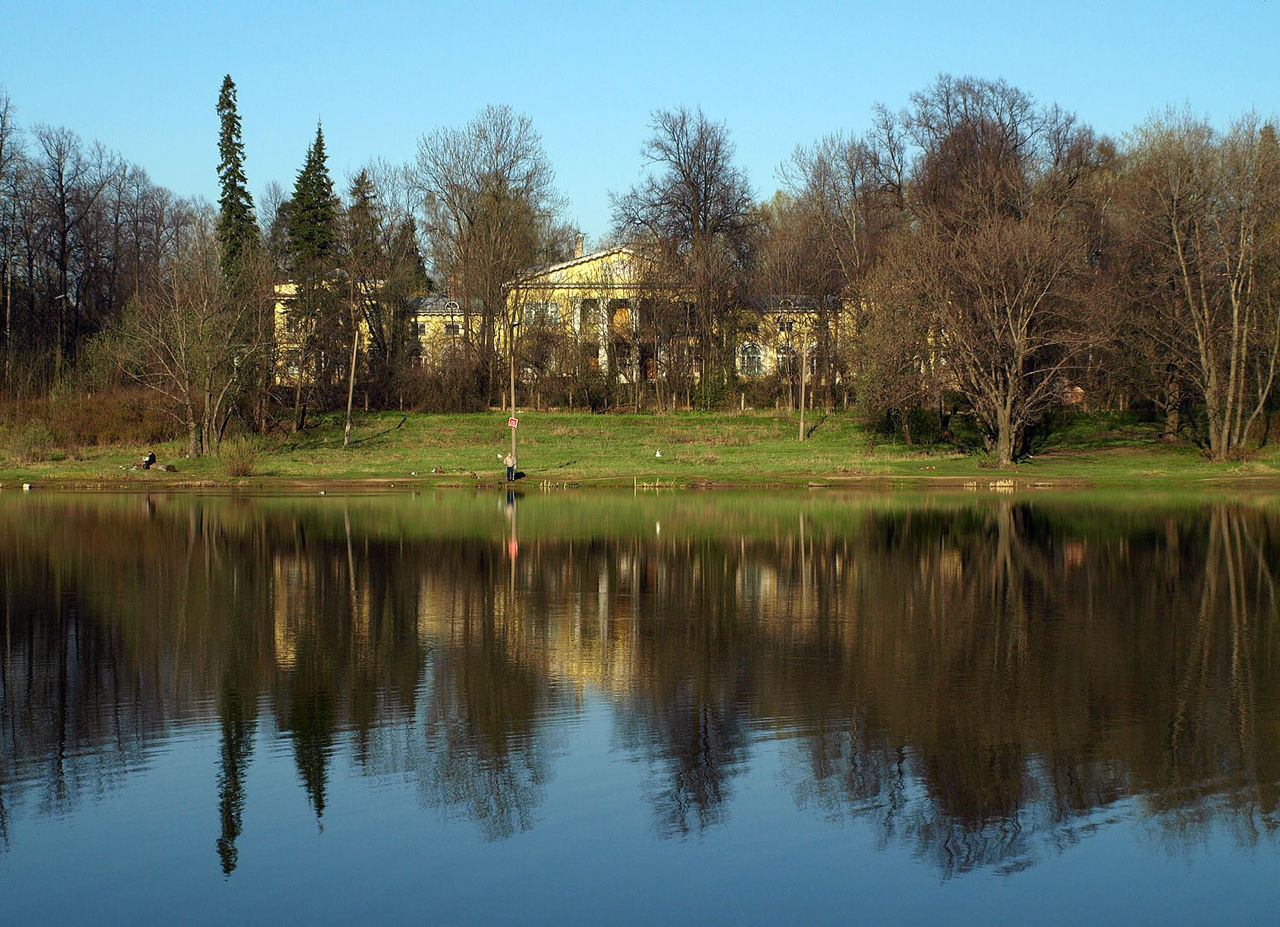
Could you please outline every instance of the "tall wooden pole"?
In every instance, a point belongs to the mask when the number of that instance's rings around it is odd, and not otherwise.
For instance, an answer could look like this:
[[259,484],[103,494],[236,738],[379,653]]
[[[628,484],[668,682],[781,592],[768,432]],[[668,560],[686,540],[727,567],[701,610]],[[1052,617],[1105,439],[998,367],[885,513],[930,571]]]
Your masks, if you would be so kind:
[[349,385],[343,441],[343,448],[348,447],[351,425],[355,375],[360,334],[355,304],[354,287],[354,279],[351,284],[350,299],[350,317],[353,330],[349,372]]
[[800,406],[799,429],[799,441],[804,442],[805,436],[806,382],[807,366],[807,332],[802,337],[802,347],[800,359]]
[[[515,377],[515,339],[516,323],[513,318],[509,327],[510,400],[509,415],[513,420],[516,416]],[[517,427],[511,427],[511,457],[515,462],[517,453]]]

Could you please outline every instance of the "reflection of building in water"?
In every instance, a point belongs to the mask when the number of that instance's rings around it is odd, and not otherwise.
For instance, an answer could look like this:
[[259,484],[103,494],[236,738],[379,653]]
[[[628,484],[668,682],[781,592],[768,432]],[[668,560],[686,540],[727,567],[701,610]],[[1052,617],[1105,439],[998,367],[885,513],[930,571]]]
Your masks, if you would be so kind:
[[[669,511],[637,537],[523,537],[513,566],[501,521],[492,536],[392,537],[321,511],[305,544],[291,522],[228,507],[173,520],[164,505],[132,535],[111,519],[96,527],[29,516],[0,548],[0,579],[17,602],[75,604],[17,607],[3,681],[9,750],[0,755],[0,784],[33,780],[58,808],[90,783],[124,775],[147,745],[214,701],[223,711],[221,794],[224,865],[232,865],[254,720],[265,710],[295,742],[299,778],[319,815],[334,752],[348,750],[362,772],[405,775],[433,802],[461,809],[496,839],[531,824],[548,775],[548,731],[595,692],[607,693],[622,744],[653,771],[644,791],[664,834],[714,824],[732,810],[732,787],[762,735],[787,744],[788,782],[798,801],[871,822],[944,868],[1020,865],[1041,851],[1029,836],[1074,838],[1091,813],[1131,798],[1171,822],[1235,814],[1243,831],[1275,826],[1280,775],[1280,664],[1271,658],[1277,630],[1275,520],[1266,514],[1213,505],[1169,526],[1165,516],[1074,528],[1079,520],[1003,499],[997,504],[832,516],[727,535],[688,531]],[[144,553],[151,532],[162,544]]]
[[295,555],[277,553],[272,559],[272,573],[271,580],[273,615],[273,639],[276,664],[282,669],[291,669],[296,665],[299,624],[305,617],[304,600],[311,585],[313,571],[305,560]]

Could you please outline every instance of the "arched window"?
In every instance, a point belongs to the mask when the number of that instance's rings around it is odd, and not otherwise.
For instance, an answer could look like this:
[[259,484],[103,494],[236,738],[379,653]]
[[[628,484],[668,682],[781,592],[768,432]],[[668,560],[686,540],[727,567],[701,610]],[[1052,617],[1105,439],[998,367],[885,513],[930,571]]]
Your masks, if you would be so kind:
[[748,377],[757,377],[763,375],[763,365],[761,347],[753,342],[748,342],[741,346],[740,371],[742,375]]

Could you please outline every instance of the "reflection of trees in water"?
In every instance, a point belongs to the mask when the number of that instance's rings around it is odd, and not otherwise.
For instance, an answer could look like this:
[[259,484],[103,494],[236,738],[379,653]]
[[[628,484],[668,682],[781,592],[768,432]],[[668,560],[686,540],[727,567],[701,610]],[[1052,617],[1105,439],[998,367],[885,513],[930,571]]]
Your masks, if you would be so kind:
[[731,793],[729,779],[747,759],[743,719],[733,705],[701,701],[701,696],[690,691],[658,704],[638,706],[635,715],[628,711],[622,720],[626,740],[633,748],[642,751],[657,770],[646,791],[655,813],[658,833],[667,837],[684,835],[721,822]]
[[[980,867],[1020,867],[1050,848],[1075,841],[1096,811],[1136,795],[1173,830],[1199,818],[1216,819],[1246,841],[1271,828],[1277,772],[1277,727],[1259,731],[1254,720],[1260,703],[1275,715],[1275,667],[1262,679],[1260,659],[1274,651],[1276,549],[1272,522],[1242,508],[1214,505],[1202,519],[1162,526],[1095,526],[1078,529],[1028,507],[1008,504],[989,509],[966,529],[963,513],[917,532],[898,524],[871,530],[864,573],[852,585],[848,643],[818,676],[830,689],[810,696],[818,705],[854,704],[859,714],[849,722],[816,721],[797,757],[807,772],[791,774],[798,800],[874,823],[885,839],[904,840],[948,874]],[[906,782],[883,775],[896,752]],[[875,556],[889,546],[907,556]]]
[[[83,797],[111,788],[129,769],[140,762],[148,731],[156,724],[157,716],[138,695],[160,695],[162,676],[125,662],[120,637],[98,627],[56,570],[0,553],[0,585],[4,598],[4,649],[0,679],[0,793],[10,805],[25,800],[33,782],[40,791],[34,798],[40,813],[66,813]],[[61,611],[62,621],[48,621],[46,610],[50,601]],[[6,829],[11,808],[7,807],[0,825]]]
[[665,836],[683,835],[722,822],[731,794],[731,780],[747,758],[754,625],[738,612],[737,556],[718,544],[673,543],[656,549],[625,544],[610,558],[619,566],[615,582],[628,605],[631,634],[630,664],[635,677],[620,722],[625,743],[647,758],[655,772],[645,791],[654,809],[658,833]]
[[715,825],[733,811],[733,780],[751,759],[752,732],[766,727],[786,743],[786,781],[800,805],[871,826],[882,844],[903,843],[946,873],[1023,866],[1086,833],[1105,812],[1139,802],[1175,844],[1222,825],[1245,844],[1267,837],[1276,827],[1280,756],[1276,520],[1256,510],[1219,503],[1174,517],[1001,500],[822,519],[809,506],[744,538],[685,539],[672,526],[652,537],[567,542],[529,537],[512,564],[500,537],[387,540],[334,507],[265,513],[250,502],[159,502],[149,519],[90,505],[77,521],[58,509],[24,509],[21,528],[0,535],[0,572],[6,611],[0,762],[0,840],[34,780],[43,791],[40,809],[63,809],[131,768],[153,742],[216,695],[221,721],[217,848],[224,872],[233,870],[258,712],[264,704],[293,742],[300,781],[319,817],[327,805],[332,757],[347,744],[361,770],[412,777],[428,804],[472,819],[494,840],[532,826],[551,770],[549,738],[589,687],[614,695],[623,745],[651,764],[645,792],[662,835],[675,836]]
[[420,793],[429,805],[457,810],[478,824],[487,840],[501,839],[531,828],[550,772],[549,753],[537,721],[549,702],[545,676],[510,660],[510,655],[503,652],[501,635],[488,633],[494,622],[480,621],[486,632],[473,636],[469,634],[433,655],[427,679],[428,698],[423,719],[425,738],[414,762]]
[[459,813],[476,822],[486,840],[502,839],[532,827],[551,768],[543,718],[559,706],[547,675],[546,614],[515,594],[498,544],[446,545],[432,551],[433,568],[419,577],[424,588],[420,627],[431,643],[431,652],[419,691],[422,697],[415,722],[422,736],[415,736],[407,764],[425,804]]
[[[199,714],[213,696],[223,728],[218,773],[218,853],[224,873],[235,869],[246,781],[261,694],[273,691],[279,726],[293,738],[300,780],[318,816],[324,810],[328,767],[337,733],[356,721],[369,727],[411,712],[421,655],[416,626],[417,563],[402,552],[379,562],[376,552],[356,565],[342,539],[327,536],[294,514],[265,519],[247,499],[210,505],[188,498],[152,506],[140,520],[128,499],[70,506],[84,510],[72,519],[60,504],[29,508],[0,534],[0,583],[10,603],[3,684],[5,734],[13,750],[0,750],[0,788],[8,780],[23,789],[40,782],[46,794],[39,811],[66,810],[79,795],[100,793],[176,726]],[[49,768],[34,774],[36,762]]]
[[219,708],[221,725],[220,768],[218,774],[219,808],[221,831],[216,844],[224,875],[228,875],[236,868],[238,857],[236,842],[243,829],[244,783],[247,767],[252,755],[253,736],[256,726],[254,717],[248,714],[232,679],[229,675],[224,682]]

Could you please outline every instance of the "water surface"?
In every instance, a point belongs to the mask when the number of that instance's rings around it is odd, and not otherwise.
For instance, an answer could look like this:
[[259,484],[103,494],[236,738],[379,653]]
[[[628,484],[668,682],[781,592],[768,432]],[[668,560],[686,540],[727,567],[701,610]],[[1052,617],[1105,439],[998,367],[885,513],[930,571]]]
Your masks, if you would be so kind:
[[777,922],[1013,920],[1130,922],[1263,919],[1279,901],[1280,739],[1279,509],[1271,498],[1090,501],[1080,498],[569,494],[277,497],[6,494],[0,494],[0,898],[6,922],[464,921]]

